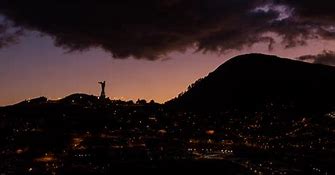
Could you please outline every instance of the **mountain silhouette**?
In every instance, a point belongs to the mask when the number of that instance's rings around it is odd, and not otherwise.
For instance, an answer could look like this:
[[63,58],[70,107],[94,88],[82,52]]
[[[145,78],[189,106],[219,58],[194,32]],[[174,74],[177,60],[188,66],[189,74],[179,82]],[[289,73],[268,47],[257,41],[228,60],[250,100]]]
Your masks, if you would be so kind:
[[89,95],[80,93],[76,93],[65,97],[66,98],[61,99],[57,101],[58,103],[69,104],[74,104],[86,106],[99,103],[99,98],[93,95]]
[[[9,172],[16,174],[26,174],[29,166],[34,174],[45,174],[52,167],[60,165],[56,173],[65,174],[91,174],[115,172],[115,169],[145,169],[149,168],[164,169],[176,169],[180,168],[193,169],[211,169],[222,168],[227,174],[253,174],[256,170],[265,174],[287,172],[287,174],[308,174],[315,173],[334,174],[334,155],[335,97],[334,93],[335,67],[306,63],[278,57],[259,54],[249,54],[233,58],[218,67],[214,72],[190,85],[188,91],[160,106],[152,101],[148,103],[144,100],[139,100],[135,103],[131,101],[112,100],[91,95],[76,93],[57,100],[50,100],[45,97],[30,99],[17,104],[0,108],[0,138],[3,157],[0,161],[0,171]],[[48,162],[50,166],[44,166]]]
[[270,105],[276,105],[287,109],[288,108],[298,111],[309,112],[321,112],[330,110],[335,104],[335,68],[328,66],[301,62],[275,56],[259,54],[248,54],[235,57],[229,60],[220,66],[206,77],[192,84],[186,92],[181,94],[176,98],[166,102],[166,105],[172,108],[193,111],[203,111],[220,112],[233,109],[253,111],[256,110],[263,110]]

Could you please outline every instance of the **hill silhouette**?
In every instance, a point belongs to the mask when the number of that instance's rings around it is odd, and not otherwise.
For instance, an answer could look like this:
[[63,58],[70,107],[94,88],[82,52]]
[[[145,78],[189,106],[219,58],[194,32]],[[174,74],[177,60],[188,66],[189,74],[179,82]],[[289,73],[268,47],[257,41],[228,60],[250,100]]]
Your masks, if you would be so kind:
[[228,61],[207,76],[190,85],[189,90],[164,105],[157,104],[152,101],[148,103],[144,100],[130,101],[112,100],[91,95],[76,93],[57,100],[50,100],[45,97],[30,99],[14,105],[0,108],[0,151],[4,158],[0,160],[0,171],[12,174],[48,174],[51,166],[58,168],[51,170],[61,174],[107,174],[118,169],[178,169],[183,168],[192,170],[199,169],[222,169],[229,174],[254,174],[256,169],[260,174],[313,174],[334,174],[334,143],[335,109],[334,94],[335,68],[327,66],[306,63],[260,54],[250,54],[236,57]]
[[294,110],[308,112],[318,112],[330,110],[335,103],[335,95],[334,91],[335,85],[335,68],[328,66],[301,62],[269,55],[257,54],[248,54],[235,57],[224,63],[206,77],[199,80],[189,87],[188,91],[181,94],[176,98],[166,102],[169,107],[191,111],[224,111],[229,109],[250,110],[262,110],[270,105],[280,105],[286,108],[290,108]]
[[75,93],[77,94],[72,94],[64,98],[57,101],[58,103],[71,104],[79,104],[85,106],[86,106],[99,103],[99,100],[97,96],[85,94],[79,93]]

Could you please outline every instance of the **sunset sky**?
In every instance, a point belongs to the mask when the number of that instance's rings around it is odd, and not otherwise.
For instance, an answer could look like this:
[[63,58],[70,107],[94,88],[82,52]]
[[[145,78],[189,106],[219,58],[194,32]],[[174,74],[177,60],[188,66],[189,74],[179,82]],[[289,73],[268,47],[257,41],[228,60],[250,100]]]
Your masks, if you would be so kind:
[[73,93],[84,93],[98,95],[100,90],[97,82],[105,80],[107,84],[106,89],[107,96],[118,99],[131,100],[143,99],[156,101],[161,103],[174,97],[186,89],[189,84],[206,75],[228,59],[239,54],[258,52],[292,58],[308,55],[318,55],[308,57],[307,61],[333,65],[333,52],[335,45],[335,19],[333,9],[325,8],[335,4],[327,0],[322,4],[315,4],[311,1],[296,1],[292,3],[286,0],[278,1],[249,1],[243,0],[235,1],[231,0],[223,1],[212,0],[204,1],[199,0],[193,1],[183,0],[161,1],[151,0],[142,4],[129,5],[122,2],[101,4],[86,0],[82,4],[51,1],[51,6],[40,0],[25,2],[14,0],[0,0],[0,79],[0,106],[17,103],[22,100],[41,96],[45,96],[51,99],[57,99]]

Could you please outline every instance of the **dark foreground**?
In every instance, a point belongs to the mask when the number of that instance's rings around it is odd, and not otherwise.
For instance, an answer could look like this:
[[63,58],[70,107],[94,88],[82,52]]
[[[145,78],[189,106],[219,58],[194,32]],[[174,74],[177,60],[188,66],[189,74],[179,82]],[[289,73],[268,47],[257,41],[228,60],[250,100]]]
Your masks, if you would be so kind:
[[24,102],[14,106],[0,108],[0,158],[0,174],[110,174],[115,170],[141,170],[146,169],[157,170],[164,169],[172,171],[179,168],[191,170],[204,169],[219,169],[228,174],[334,174],[335,140],[335,126],[334,113],[307,115],[299,115],[280,106],[268,106],[264,111],[252,112],[231,111],[215,113],[202,113],[170,111],[163,106],[153,103],[140,102],[136,103],[116,101],[100,102],[94,101],[96,97],[78,94],[59,101],[48,101],[43,98]]

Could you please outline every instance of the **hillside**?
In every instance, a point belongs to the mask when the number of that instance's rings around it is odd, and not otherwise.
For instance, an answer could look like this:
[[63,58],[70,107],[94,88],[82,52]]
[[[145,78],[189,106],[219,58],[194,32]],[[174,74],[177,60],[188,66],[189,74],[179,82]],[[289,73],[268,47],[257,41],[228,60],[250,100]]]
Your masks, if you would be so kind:
[[275,104],[296,110],[301,111],[317,112],[327,110],[333,107],[335,103],[335,95],[334,91],[335,85],[335,68],[328,66],[306,63],[273,56],[258,54],[249,54],[235,57],[224,63],[206,77],[190,86],[189,90],[176,98],[166,103],[169,107],[192,111],[225,111],[229,109],[258,110],[263,110],[266,106]]

